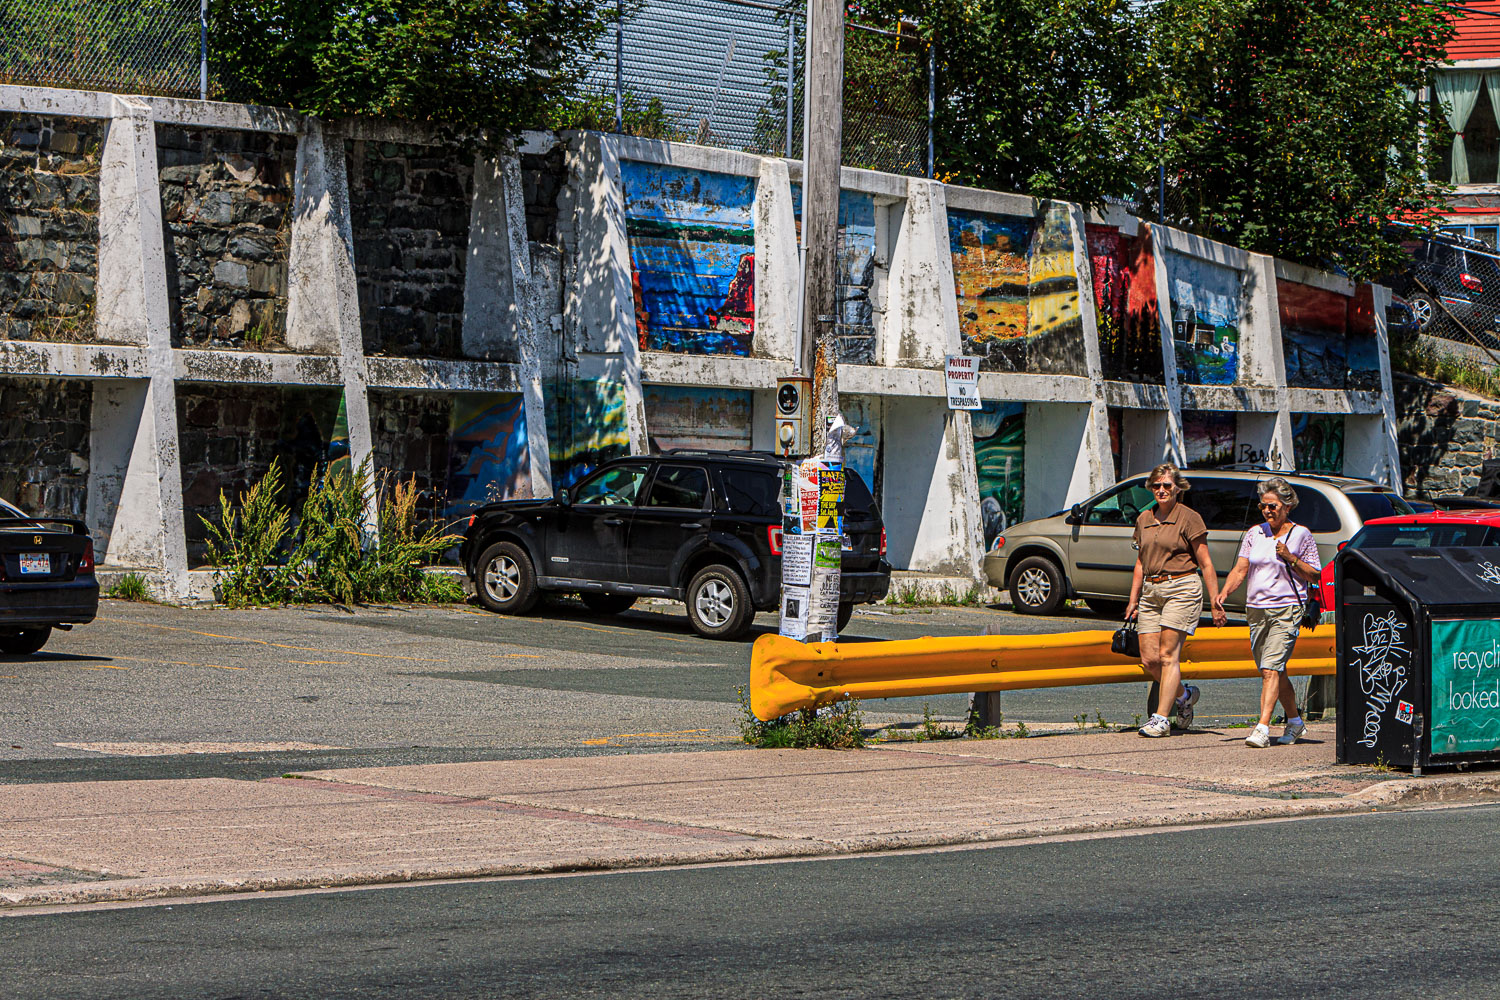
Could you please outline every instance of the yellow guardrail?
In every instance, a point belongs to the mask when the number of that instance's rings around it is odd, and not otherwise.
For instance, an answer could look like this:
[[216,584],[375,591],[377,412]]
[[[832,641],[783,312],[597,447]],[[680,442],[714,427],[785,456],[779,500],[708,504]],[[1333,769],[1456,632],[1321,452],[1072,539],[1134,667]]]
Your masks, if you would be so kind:
[[[766,722],[799,709],[830,704],[849,697],[868,699],[982,691],[996,691],[1151,680],[1139,663],[1111,652],[1111,631],[1005,636],[967,636],[856,643],[804,643],[776,635],[762,635],[753,645],[750,684],[751,708],[756,717]],[[1259,674],[1250,654],[1249,629],[1245,627],[1206,628],[1186,640],[1181,660],[1183,677],[1190,679],[1254,677]],[[1302,630],[1287,670],[1292,675],[1333,675],[1336,667],[1333,624]]]

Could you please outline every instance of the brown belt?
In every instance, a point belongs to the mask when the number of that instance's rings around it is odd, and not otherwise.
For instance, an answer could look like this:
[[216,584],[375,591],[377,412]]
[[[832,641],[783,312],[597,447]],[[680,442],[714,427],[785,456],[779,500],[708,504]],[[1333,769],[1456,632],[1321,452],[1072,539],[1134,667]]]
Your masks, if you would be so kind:
[[1154,576],[1145,578],[1145,582],[1153,583],[1160,583],[1175,579],[1197,575],[1197,570],[1192,570],[1179,573],[1164,573]]

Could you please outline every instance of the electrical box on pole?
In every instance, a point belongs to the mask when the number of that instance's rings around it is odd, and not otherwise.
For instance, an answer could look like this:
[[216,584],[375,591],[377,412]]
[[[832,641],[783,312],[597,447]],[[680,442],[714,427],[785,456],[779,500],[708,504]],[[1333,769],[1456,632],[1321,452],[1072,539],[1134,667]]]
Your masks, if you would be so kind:
[[812,441],[812,416],[813,412],[812,379],[804,377],[778,378],[775,399],[775,423],[774,446],[776,454],[785,457],[801,457],[810,454]]

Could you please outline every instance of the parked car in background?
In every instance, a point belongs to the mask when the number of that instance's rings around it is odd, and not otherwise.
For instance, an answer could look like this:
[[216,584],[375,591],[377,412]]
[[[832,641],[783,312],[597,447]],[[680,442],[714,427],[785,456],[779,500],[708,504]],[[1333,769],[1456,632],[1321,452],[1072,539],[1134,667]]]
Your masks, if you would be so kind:
[[1494,335],[1500,324],[1500,255],[1487,244],[1450,235],[1428,236],[1403,226],[1403,244],[1412,256],[1411,264],[1402,272],[1387,279],[1394,293],[1402,298],[1410,310],[1417,327],[1422,333],[1463,336],[1452,320],[1457,320],[1491,346],[1500,346]]
[[[1473,546],[1500,546],[1500,509],[1464,509],[1373,519],[1367,522],[1349,541],[1337,548],[1423,548]],[[1318,587],[1319,604],[1325,611],[1334,609],[1334,560],[1325,559]]]
[[91,622],[97,615],[99,588],[95,574],[94,547],[85,524],[78,520],[33,517],[0,499],[0,654],[29,655],[43,648],[54,628],[65,629]]
[[[1079,597],[1101,617],[1119,617],[1128,601],[1136,555],[1133,536],[1137,515],[1156,506],[1141,474],[1126,479],[1067,511],[1012,526],[996,539],[984,560],[984,571],[991,585],[1009,590],[1016,611],[1043,614],[1055,613],[1068,597]],[[1210,552],[1221,579],[1232,568],[1244,530],[1261,522],[1256,484],[1271,474],[1282,475],[1298,492],[1299,504],[1291,517],[1311,530],[1325,564],[1366,520],[1412,512],[1404,500],[1390,489],[1365,480],[1325,475],[1219,470],[1187,470],[1191,488],[1179,501],[1201,514],[1209,531]],[[1228,607],[1243,610],[1243,590],[1225,599]]]
[[[783,463],[768,453],[681,449],[608,461],[573,488],[548,499],[507,501],[482,507],[471,517],[460,552],[468,583],[483,606],[500,613],[525,614],[544,592],[575,592],[596,613],[621,613],[645,595],[684,601],[693,630],[709,638],[737,638],[748,629],[756,611],[779,609],[781,588],[782,516],[781,501]],[[846,626],[856,604],[883,600],[891,584],[883,519],[866,485],[854,471],[847,470],[844,508],[846,547],[842,554],[839,628]]]

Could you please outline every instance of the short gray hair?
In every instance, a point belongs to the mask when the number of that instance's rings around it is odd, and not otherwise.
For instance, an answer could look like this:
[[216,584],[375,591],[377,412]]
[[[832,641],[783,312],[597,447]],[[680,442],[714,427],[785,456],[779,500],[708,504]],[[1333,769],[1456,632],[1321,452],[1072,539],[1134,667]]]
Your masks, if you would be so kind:
[[1268,493],[1273,493],[1288,511],[1298,507],[1299,500],[1295,490],[1284,478],[1277,476],[1260,481],[1257,488],[1257,496],[1262,497]]

